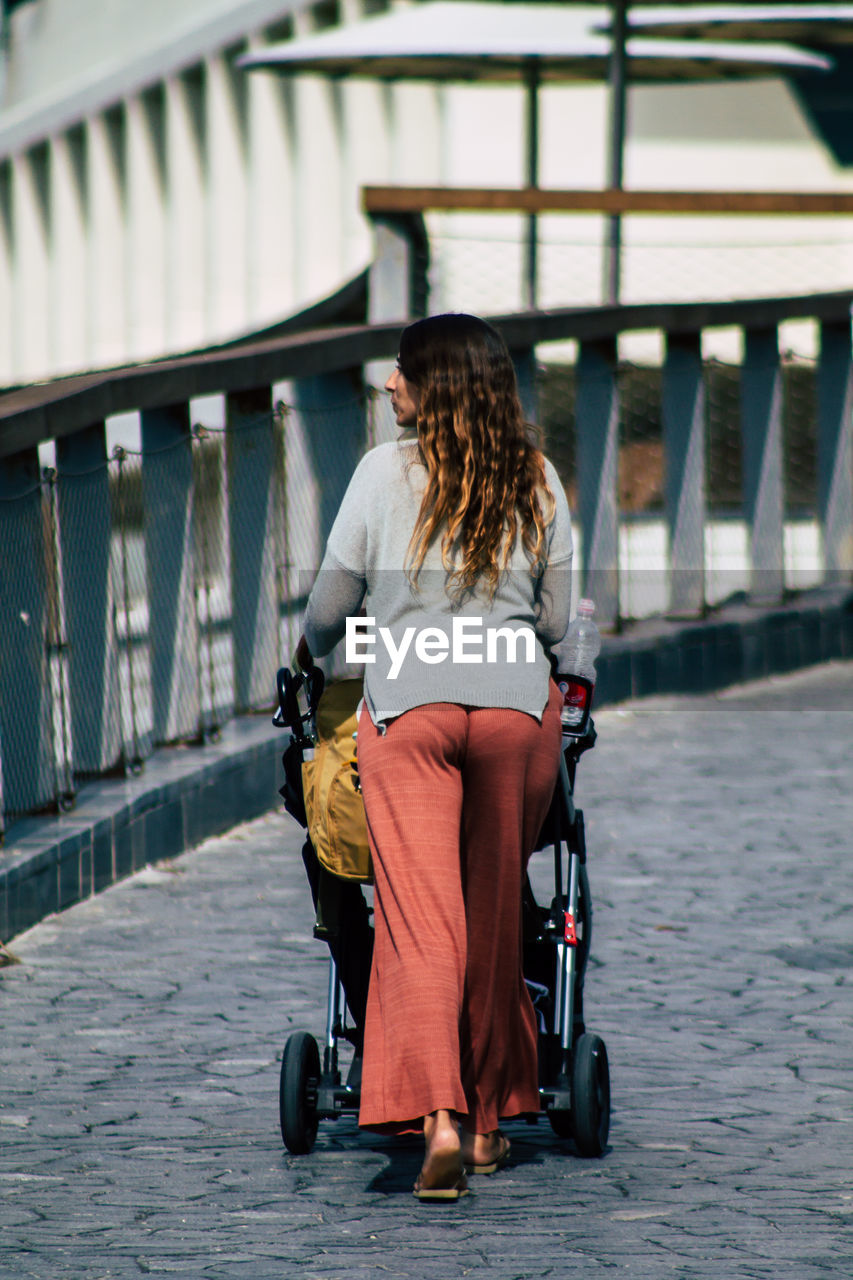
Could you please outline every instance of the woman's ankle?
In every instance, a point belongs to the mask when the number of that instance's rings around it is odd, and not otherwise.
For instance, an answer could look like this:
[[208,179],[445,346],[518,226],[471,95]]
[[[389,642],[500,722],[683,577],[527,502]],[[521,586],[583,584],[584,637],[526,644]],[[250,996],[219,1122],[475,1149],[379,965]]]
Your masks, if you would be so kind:
[[488,1163],[496,1158],[502,1150],[502,1136],[499,1129],[477,1133],[462,1129],[462,1150],[466,1161],[476,1163]]
[[425,1142],[428,1150],[461,1150],[461,1145],[458,1124],[453,1113],[446,1110],[439,1110],[424,1117],[424,1132]]

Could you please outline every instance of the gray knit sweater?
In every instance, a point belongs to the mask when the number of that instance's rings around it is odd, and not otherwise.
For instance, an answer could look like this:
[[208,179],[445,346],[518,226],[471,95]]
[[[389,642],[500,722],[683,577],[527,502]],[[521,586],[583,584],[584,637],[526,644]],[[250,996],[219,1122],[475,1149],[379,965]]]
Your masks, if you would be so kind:
[[[440,537],[431,544],[415,586],[406,571],[406,556],[428,476],[416,444],[404,440],[380,445],[363,457],[350,482],[328,540],[325,556],[309,598],[304,630],[312,654],[321,657],[346,638],[348,662],[365,661],[365,701],[372,720],[378,725],[416,706],[436,702],[512,708],[541,719],[548,697],[549,663],[544,650],[564,637],[570,614],[572,542],[570,519],[563,487],[552,464],[546,460],[547,481],[556,501],[556,514],[547,531],[548,553],[545,571],[535,578],[519,538],[492,601],[480,590],[461,601],[447,595],[448,576],[441,563]],[[366,617],[356,618],[363,605]]]

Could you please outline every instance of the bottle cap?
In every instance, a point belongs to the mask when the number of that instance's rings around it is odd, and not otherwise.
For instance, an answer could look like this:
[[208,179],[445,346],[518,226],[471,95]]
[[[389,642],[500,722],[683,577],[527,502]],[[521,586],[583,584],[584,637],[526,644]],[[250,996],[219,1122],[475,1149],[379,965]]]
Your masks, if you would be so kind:
[[595,611],[595,603],[593,600],[586,598],[581,598],[578,603],[578,613],[588,615],[592,615]]

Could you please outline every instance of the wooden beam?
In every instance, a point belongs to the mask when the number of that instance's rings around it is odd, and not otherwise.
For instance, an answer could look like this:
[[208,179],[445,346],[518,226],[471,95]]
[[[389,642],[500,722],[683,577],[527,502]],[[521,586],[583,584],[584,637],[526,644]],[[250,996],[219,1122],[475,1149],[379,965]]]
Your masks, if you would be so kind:
[[369,214],[434,211],[509,211],[535,213],[554,212],[617,214],[644,213],[707,215],[712,214],[771,215],[820,215],[853,214],[853,192],[802,192],[758,191],[754,192],[637,190],[563,190],[536,188],[476,188],[367,186],[362,189],[362,209]]

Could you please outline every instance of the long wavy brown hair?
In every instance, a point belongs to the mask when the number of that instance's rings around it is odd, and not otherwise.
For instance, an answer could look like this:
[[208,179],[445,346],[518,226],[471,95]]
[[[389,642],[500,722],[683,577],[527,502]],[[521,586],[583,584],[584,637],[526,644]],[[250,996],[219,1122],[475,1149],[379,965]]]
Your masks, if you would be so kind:
[[404,330],[399,347],[398,368],[418,392],[417,433],[428,480],[409,547],[409,572],[415,583],[429,547],[441,531],[442,564],[450,576],[450,593],[461,596],[483,579],[489,598],[493,597],[519,534],[534,575],[544,566],[547,529],[554,517],[556,501],[546,481],[544,459],[523,416],[514,367],[504,340],[488,322],[466,314],[444,314],[417,321]]

